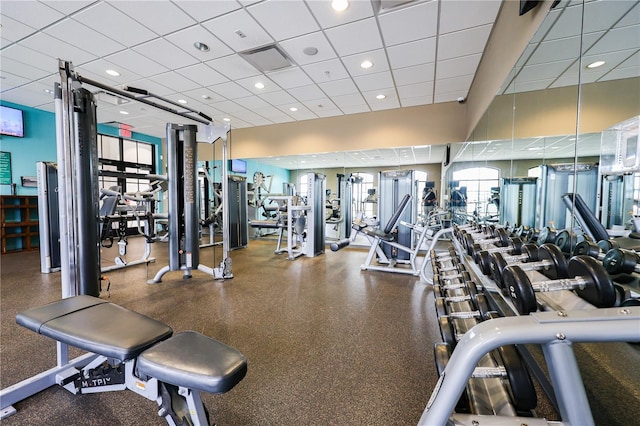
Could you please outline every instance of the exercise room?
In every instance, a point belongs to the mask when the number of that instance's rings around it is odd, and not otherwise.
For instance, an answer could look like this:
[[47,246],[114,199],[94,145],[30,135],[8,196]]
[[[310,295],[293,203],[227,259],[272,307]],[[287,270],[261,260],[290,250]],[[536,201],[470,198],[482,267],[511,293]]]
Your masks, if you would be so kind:
[[640,416],[640,234],[640,0],[191,0],[119,1],[1,0],[0,7],[0,421],[4,425],[497,425],[631,425]]

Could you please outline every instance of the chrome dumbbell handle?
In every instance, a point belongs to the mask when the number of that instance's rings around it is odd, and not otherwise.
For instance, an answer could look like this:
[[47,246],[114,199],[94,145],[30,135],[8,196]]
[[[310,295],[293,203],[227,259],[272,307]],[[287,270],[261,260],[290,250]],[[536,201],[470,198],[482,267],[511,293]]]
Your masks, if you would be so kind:
[[584,290],[588,284],[588,282],[586,278],[579,276],[572,278],[566,278],[554,280],[549,280],[532,282],[532,287],[535,292],[546,292],[564,290]]

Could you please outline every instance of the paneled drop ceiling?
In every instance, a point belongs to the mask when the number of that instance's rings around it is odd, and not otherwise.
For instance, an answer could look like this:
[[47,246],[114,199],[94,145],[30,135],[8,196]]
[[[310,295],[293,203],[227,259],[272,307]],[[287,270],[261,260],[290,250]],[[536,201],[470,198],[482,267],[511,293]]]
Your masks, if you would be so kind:
[[[115,1],[2,0],[0,4],[1,34],[0,95],[3,100],[53,112],[52,94],[48,93],[59,79],[57,58],[71,61],[82,76],[119,88],[126,85],[140,88],[175,101],[186,100],[187,106],[213,117],[216,122],[229,117],[233,127],[240,128],[452,101],[466,96],[501,4],[501,0],[433,0],[429,1],[353,0],[344,12],[333,11],[330,1],[313,0]],[[135,102],[119,102],[104,94],[99,98],[98,122],[119,122],[131,125],[134,131],[163,137],[166,122],[177,121],[175,117]],[[261,72],[239,53],[276,43],[292,63],[286,68]],[[205,43],[210,49],[205,52],[193,47],[196,42]],[[108,68],[121,74],[115,77],[105,74]],[[360,67],[366,59],[374,65],[367,69]]]

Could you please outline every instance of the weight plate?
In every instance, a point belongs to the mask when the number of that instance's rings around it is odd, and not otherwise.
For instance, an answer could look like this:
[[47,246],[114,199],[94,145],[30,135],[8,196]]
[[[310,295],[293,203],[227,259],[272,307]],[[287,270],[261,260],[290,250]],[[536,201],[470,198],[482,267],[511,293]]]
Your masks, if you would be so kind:
[[474,241],[475,241],[471,235],[467,234],[465,234],[463,246],[466,250],[467,254],[471,255],[471,253],[470,251],[473,245],[474,245]]
[[567,262],[565,257],[561,250],[555,245],[547,243],[541,246],[538,251],[538,256],[540,261],[545,260],[551,261],[553,266],[547,269],[540,270],[541,273],[551,279],[559,279],[568,277],[567,270]]
[[472,296],[473,298],[477,293],[478,295],[478,288],[475,282],[473,281],[469,281],[468,280],[467,285],[468,294]]
[[535,228],[532,228],[527,231],[525,238],[525,241],[529,243],[535,243],[537,240],[539,234],[539,230]]
[[502,276],[505,288],[506,288],[517,310],[520,314],[525,315],[537,311],[537,303],[534,291],[529,278],[523,270],[518,265],[512,265],[504,268]]
[[442,285],[442,281],[439,275],[435,274],[434,273],[433,280],[433,285],[436,286],[436,285],[440,286]]
[[477,256],[479,261],[478,263],[480,267],[480,268],[484,275],[490,275],[491,271],[491,256],[489,252],[485,250],[479,251]]
[[528,243],[523,246],[522,250],[522,254],[525,254],[528,258],[527,262],[532,262],[537,261],[539,260],[538,255],[538,247],[536,244]]
[[624,300],[625,300],[631,297],[630,292],[629,290],[628,290],[624,287],[616,283],[614,283],[614,288],[616,295],[616,301],[615,306],[621,306]]
[[609,275],[602,265],[596,260],[587,256],[574,256],[569,262],[569,275],[575,277],[580,276],[587,280],[587,284],[584,289],[576,289],[575,291],[579,296],[593,305],[600,308],[613,307],[616,301],[616,293]]
[[498,228],[496,231],[496,237],[498,238],[498,242],[495,244],[501,247],[506,247],[510,245],[510,238],[507,232],[502,228]]
[[510,244],[511,244],[513,248],[512,247],[511,253],[514,255],[520,255],[522,252],[523,247],[523,243],[522,240],[518,237],[512,237],[511,240]]
[[619,248],[619,244],[616,242],[612,240],[601,240],[597,242],[597,244],[601,249],[604,253],[606,253],[610,250],[615,248]]
[[510,386],[512,401],[517,411],[529,411],[535,409],[537,405],[537,398],[536,391],[528,371],[525,366],[516,347],[512,345],[499,347],[497,351],[502,361],[502,364],[505,368]]
[[[434,356],[437,370],[439,376],[442,375],[451,356],[452,350],[448,344],[444,343],[436,343],[434,346]],[[471,405],[465,388],[455,407],[454,412],[459,413],[471,413]]]
[[439,297],[444,296],[442,289],[440,285],[433,285],[433,293],[435,298]]
[[461,282],[467,282],[471,280],[471,276],[470,276],[469,272],[463,271],[461,274],[461,279],[460,277]]
[[634,298],[628,298],[630,299],[623,300],[620,305],[620,307],[627,307],[636,306],[640,306],[640,299]]
[[594,258],[598,258],[598,257],[601,252],[600,247],[596,244],[590,241],[584,240],[576,244],[575,255],[586,255]]
[[479,321],[483,321],[487,318],[487,314],[492,310],[489,307],[488,302],[485,295],[483,294],[477,294],[475,297],[475,303],[476,307],[480,314],[480,315]]
[[435,300],[436,313],[438,318],[447,315],[447,309],[445,300],[441,297],[436,297]]
[[504,289],[503,275],[503,270],[508,266],[506,261],[501,253],[494,253],[492,256],[491,272],[491,276],[493,280],[500,288]]
[[467,270],[466,269],[465,265],[458,262],[452,262],[457,268],[459,272],[463,272]]
[[439,322],[441,335],[444,342],[448,344],[451,348],[455,348],[457,341],[455,337],[455,333],[453,324],[449,318],[450,317],[442,316],[438,320]]
[[606,271],[611,274],[616,274],[627,273],[625,274],[633,273],[638,262],[638,255],[633,251],[617,248],[607,251],[602,261],[602,263]]
[[558,246],[562,252],[567,253],[571,253],[571,248],[572,234],[567,230],[561,230],[556,236],[554,240],[554,244]]

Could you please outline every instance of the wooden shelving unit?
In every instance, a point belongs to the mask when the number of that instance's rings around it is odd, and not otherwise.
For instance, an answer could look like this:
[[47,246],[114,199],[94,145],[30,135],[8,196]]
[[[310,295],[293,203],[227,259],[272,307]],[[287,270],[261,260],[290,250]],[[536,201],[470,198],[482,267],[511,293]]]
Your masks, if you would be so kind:
[[1,254],[32,250],[37,250],[39,246],[38,200],[37,196],[20,196],[6,195],[0,197],[1,248]]

